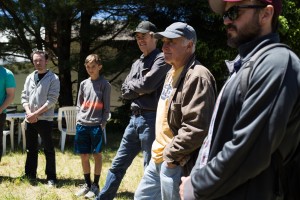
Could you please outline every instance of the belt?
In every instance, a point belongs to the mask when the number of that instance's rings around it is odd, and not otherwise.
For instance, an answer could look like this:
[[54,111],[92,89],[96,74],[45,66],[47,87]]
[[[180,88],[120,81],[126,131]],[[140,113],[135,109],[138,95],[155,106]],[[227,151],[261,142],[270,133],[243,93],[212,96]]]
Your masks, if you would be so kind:
[[138,116],[144,114],[144,113],[157,112],[154,110],[140,109],[134,109],[136,110],[132,110],[132,115]]

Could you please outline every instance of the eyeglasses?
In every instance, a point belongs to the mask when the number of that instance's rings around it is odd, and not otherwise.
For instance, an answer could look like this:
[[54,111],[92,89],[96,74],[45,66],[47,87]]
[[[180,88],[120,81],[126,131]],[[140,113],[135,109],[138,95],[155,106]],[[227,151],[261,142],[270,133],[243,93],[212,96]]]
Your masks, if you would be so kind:
[[246,8],[251,9],[258,9],[266,7],[268,5],[238,5],[230,7],[227,11],[225,11],[223,15],[223,19],[224,21],[227,17],[228,18],[232,21],[237,19],[239,16],[239,9],[244,9],[242,8],[248,9]]

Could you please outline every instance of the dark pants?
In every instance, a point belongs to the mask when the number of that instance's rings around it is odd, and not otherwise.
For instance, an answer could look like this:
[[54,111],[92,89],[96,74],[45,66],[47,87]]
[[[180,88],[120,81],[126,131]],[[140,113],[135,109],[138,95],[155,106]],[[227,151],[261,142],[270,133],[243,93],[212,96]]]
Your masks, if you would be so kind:
[[55,152],[54,147],[52,139],[52,121],[40,120],[36,123],[30,124],[31,123],[26,123],[27,128],[25,132],[26,136],[26,141],[27,155],[25,167],[25,175],[31,178],[36,178],[36,175],[38,163],[38,133],[41,137],[44,149],[44,153],[46,157],[46,168],[45,172],[48,180],[56,180],[56,173]]
[[1,113],[0,116],[0,162],[2,157],[3,151],[3,133],[4,127],[6,120],[6,115],[5,113]]

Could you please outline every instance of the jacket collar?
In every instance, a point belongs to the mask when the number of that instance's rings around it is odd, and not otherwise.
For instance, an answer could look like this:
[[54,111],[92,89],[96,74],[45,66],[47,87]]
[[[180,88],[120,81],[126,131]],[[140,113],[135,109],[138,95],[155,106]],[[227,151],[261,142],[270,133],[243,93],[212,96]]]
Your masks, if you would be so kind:
[[256,52],[257,50],[262,48],[262,46],[266,46],[268,44],[273,43],[280,42],[279,35],[276,33],[271,33],[264,36],[260,37],[242,45],[238,48],[239,54],[242,59],[247,57],[251,54],[252,56],[251,52]]
[[[195,66],[196,59],[195,58],[195,54],[192,54],[190,57],[189,61],[187,63],[184,67],[179,78],[177,83],[178,83],[179,83],[181,79],[185,77],[186,74],[189,69]],[[176,84],[176,85],[177,86],[178,84]]]
[[[179,84],[182,78],[184,78],[186,74],[189,69],[196,65],[195,53],[194,55],[193,53],[190,57],[189,61],[187,63],[184,67],[181,73],[179,78],[178,79],[177,84],[176,82],[175,87],[176,89]],[[169,77],[171,73],[172,70],[169,70],[167,74],[167,77]]]
[[242,65],[248,61],[258,50],[267,45],[272,43],[276,43],[280,42],[279,34],[277,33],[270,33],[270,34],[260,37],[242,45],[238,48],[239,53],[235,59],[230,61],[231,60],[225,60],[225,63],[230,73],[233,73],[233,68],[234,63],[240,59],[241,59]]
[[153,50],[153,51],[146,56],[145,57],[143,53],[140,57],[141,61],[142,60],[154,57],[159,53],[160,53],[160,50],[156,48]]

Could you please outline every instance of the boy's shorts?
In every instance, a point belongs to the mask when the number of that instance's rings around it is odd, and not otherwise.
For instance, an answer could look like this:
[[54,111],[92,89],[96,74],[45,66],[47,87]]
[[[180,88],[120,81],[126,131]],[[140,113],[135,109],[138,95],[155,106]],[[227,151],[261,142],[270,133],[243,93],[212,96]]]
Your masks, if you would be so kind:
[[100,125],[98,126],[85,126],[77,124],[76,127],[75,144],[75,153],[82,154],[87,154],[98,153],[102,152],[102,139],[103,131]]

